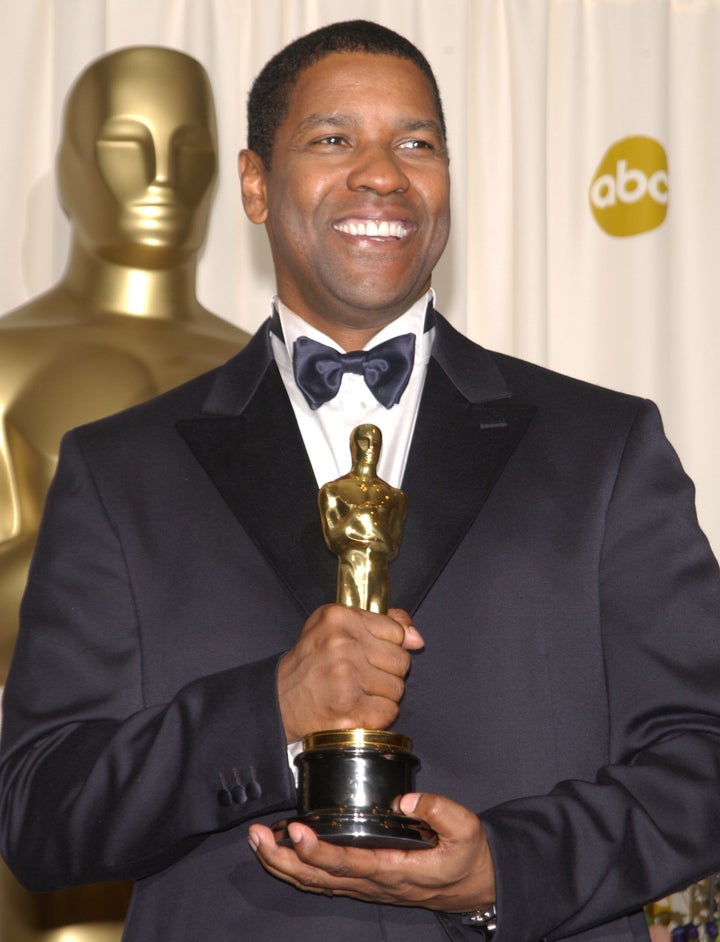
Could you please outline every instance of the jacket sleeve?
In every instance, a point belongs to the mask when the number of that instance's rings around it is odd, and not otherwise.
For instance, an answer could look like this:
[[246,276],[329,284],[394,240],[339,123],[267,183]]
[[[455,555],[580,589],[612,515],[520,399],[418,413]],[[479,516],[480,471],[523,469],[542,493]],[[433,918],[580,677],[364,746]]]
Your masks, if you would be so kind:
[[664,434],[654,405],[643,403],[627,439],[606,514],[598,577],[599,609],[609,717],[609,756],[593,781],[563,781],[548,794],[506,802],[480,813],[488,832],[497,873],[499,926],[496,942],[563,938],[633,911],[720,868],[720,583],[717,564],[696,520],[693,488]]
[[[140,630],[119,536],[107,515],[72,432],[63,443],[57,474],[50,490],[21,613],[21,628],[3,703],[3,726],[0,756],[1,851],[19,880],[32,890],[47,890],[84,882],[139,878],[173,863],[213,832],[235,826],[243,820],[295,805],[295,793],[276,696],[276,657],[233,667],[186,684],[168,703],[145,702]],[[252,771],[252,785],[237,803],[231,797],[236,769]]]

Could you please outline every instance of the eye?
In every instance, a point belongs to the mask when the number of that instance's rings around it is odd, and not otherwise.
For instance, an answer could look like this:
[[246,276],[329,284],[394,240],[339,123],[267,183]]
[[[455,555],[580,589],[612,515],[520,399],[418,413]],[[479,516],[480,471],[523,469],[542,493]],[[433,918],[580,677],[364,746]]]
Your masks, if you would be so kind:
[[338,146],[347,144],[347,139],[340,135],[334,134],[329,134],[312,142],[316,145]]
[[131,198],[145,189],[152,181],[156,172],[154,143],[149,128],[137,120],[116,117],[106,121],[98,134],[95,145],[97,163],[101,174],[113,193],[123,201]]
[[107,120],[99,131],[97,139],[98,143],[118,144],[137,144],[143,146],[152,142],[152,136],[148,127],[143,123],[135,119],[118,117],[114,117]]
[[399,146],[402,149],[408,149],[417,150],[421,149],[434,150],[434,145],[429,141],[421,139],[411,139],[400,143]]

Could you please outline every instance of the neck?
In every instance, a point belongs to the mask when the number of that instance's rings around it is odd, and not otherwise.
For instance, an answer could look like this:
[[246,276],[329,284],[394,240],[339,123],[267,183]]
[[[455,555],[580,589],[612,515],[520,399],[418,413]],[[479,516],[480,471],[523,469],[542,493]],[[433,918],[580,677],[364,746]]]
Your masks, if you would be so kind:
[[297,299],[288,302],[279,289],[278,296],[281,303],[287,310],[306,323],[312,326],[336,342],[346,352],[362,350],[383,328],[403,314],[404,310],[390,311],[374,314],[367,312],[355,317],[338,313],[336,316],[329,316],[325,313],[318,313]]
[[376,467],[375,463],[370,465],[361,460],[355,463],[352,470],[353,476],[370,479],[376,477]]
[[[382,323],[375,327],[354,328],[334,323],[318,317],[302,317],[306,321],[332,339],[346,352],[360,351],[385,327],[387,323]],[[393,319],[386,321],[389,323]]]
[[349,329],[344,329],[335,325],[323,325],[315,324],[325,333],[330,337],[346,352],[356,351],[360,351],[387,325],[383,324],[375,328]]
[[193,255],[185,264],[165,269],[151,269],[120,264],[103,259],[73,242],[67,267],[62,283],[71,293],[83,299],[83,305],[101,315],[109,313],[168,320],[189,320],[200,316],[205,312],[195,294],[197,258]]

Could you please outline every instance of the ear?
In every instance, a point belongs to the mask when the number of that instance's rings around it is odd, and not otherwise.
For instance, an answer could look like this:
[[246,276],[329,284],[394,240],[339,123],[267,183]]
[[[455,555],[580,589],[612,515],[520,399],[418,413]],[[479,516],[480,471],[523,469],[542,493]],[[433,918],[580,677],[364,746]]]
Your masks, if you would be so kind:
[[267,216],[267,196],[265,180],[266,170],[261,158],[255,151],[244,149],[239,153],[238,165],[243,205],[247,216],[253,223],[260,224],[265,223]]

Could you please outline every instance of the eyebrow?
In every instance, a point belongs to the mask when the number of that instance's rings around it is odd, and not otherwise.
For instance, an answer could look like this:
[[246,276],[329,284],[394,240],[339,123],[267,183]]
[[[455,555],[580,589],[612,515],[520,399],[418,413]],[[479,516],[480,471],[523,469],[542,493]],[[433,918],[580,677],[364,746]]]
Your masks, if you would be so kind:
[[[298,135],[323,127],[339,128],[346,127],[359,127],[361,123],[358,118],[350,114],[334,113],[329,114],[321,113],[312,113],[300,122],[292,136],[293,141]],[[400,121],[398,125],[400,131],[408,132],[428,131],[437,135],[442,139],[443,135],[439,123],[431,119],[406,119]]]

